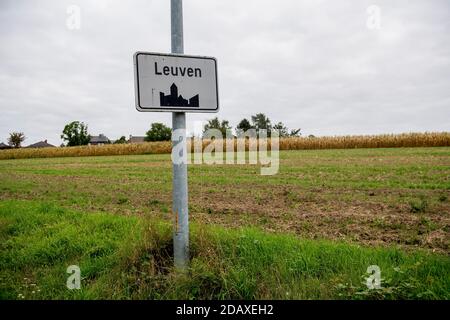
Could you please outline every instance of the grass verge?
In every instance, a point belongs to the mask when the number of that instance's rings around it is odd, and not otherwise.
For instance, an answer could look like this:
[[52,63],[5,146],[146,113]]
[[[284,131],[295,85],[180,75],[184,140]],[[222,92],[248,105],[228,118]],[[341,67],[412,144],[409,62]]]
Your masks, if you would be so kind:
[[[194,224],[191,228],[191,264],[189,272],[185,274],[176,273],[172,268],[171,226],[167,223],[149,217],[131,217],[99,213],[87,213],[63,208],[49,202],[7,200],[0,203],[0,299],[419,299],[450,299],[450,260],[448,256],[431,254],[423,251],[405,252],[397,248],[364,247],[346,243],[321,240],[305,240],[289,235],[268,234],[252,227],[240,230]],[[365,285],[366,270],[369,265],[377,265],[381,268],[382,289],[369,291]],[[79,265],[82,274],[81,290],[67,290],[66,285],[68,265]]]

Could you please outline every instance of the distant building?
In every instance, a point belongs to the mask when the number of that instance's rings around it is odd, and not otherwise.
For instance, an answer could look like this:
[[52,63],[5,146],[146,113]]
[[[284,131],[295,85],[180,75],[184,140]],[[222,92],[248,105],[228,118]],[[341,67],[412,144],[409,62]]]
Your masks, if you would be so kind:
[[110,144],[110,140],[103,134],[99,134],[98,136],[91,136],[89,144],[92,145],[99,145]]
[[199,96],[198,94],[192,97],[188,100],[184,99],[182,95],[178,95],[178,89],[174,82],[170,88],[170,95],[165,95],[164,92],[160,92],[160,106],[176,106],[195,107],[199,107]]
[[0,150],[3,149],[11,149],[12,147],[8,145],[1,142],[0,145]]
[[128,143],[141,143],[145,142],[145,136],[134,136],[130,135],[129,138]]
[[43,140],[45,141],[41,141],[30,145],[25,148],[40,148],[55,147],[55,146],[48,143],[47,140]]

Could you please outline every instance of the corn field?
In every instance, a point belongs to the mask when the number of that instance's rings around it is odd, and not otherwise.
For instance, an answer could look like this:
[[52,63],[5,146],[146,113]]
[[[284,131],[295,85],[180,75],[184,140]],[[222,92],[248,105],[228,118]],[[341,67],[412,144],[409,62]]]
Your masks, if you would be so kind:
[[[365,148],[383,148],[406,147],[435,147],[450,146],[450,132],[445,132],[427,133],[386,134],[380,135],[340,136],[310,137],[280,138],[279,145],[280,150],[334,149]],[[134,144],[115,144],[96,146],[61,147],[49,148],[22,148],[16,149],[0,150],[0,160],[5,159],[15,159],[36,158],[59,157],[99,156],[116,155],[158,154],[171,153],[171,141],[165,141],[163,142],[150,142]],[[202,143],[203,148],[210,144],[211,140],[203,140]],[[188,141],[188,148],[194,149],[193,144]],[[234,139],[233,143],[236,150],[238,140]],[[249,142],[245,141],[246,148],[248,151]],[[270,147],[270,140],[268,144]]]

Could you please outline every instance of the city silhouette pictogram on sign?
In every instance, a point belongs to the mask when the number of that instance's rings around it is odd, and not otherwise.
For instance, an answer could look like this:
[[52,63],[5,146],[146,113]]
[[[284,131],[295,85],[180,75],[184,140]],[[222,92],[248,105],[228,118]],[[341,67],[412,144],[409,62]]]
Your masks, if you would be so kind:
[[170,94],[165,96],[164,92],[160,92],[160,106],[174,106],[195,107],[199,107],[199,94],[195,95],[189,99],[185,99],[182,95],[178,95],[178,89],[174,82],[170,88]]

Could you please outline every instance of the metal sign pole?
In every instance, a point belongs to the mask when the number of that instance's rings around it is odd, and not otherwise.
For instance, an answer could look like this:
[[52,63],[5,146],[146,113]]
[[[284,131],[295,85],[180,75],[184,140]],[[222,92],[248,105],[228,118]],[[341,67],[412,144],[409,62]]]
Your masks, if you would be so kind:
[[[180,163],[173,163],[173,214],[175,220],[173,234],[174,256],[174,264],[177,269],[184,270],[187,268],[189,260],[189,235],[188,212],[188,197],[187,174],[187,164],[184,162]],[[172,53],[184,54],[183,41],[183,27],[182,4],[182,0],[171,0],[171,49]],[[172,140],[172,150],[179,143],[186,143],[186,117],[184,112],[172,112],[172,128],[173,132],[177,129],[177,141]]]

